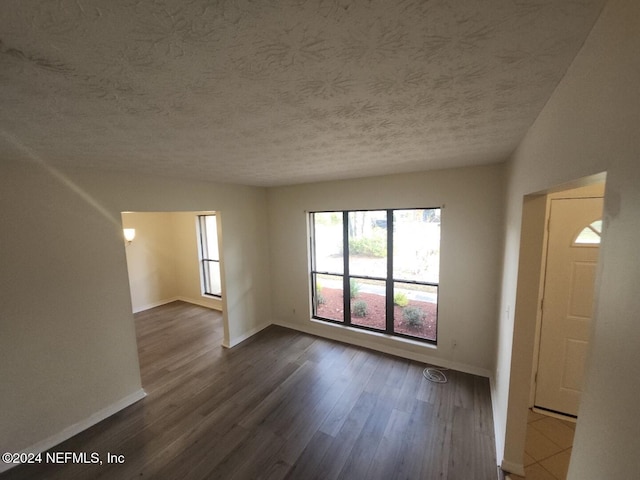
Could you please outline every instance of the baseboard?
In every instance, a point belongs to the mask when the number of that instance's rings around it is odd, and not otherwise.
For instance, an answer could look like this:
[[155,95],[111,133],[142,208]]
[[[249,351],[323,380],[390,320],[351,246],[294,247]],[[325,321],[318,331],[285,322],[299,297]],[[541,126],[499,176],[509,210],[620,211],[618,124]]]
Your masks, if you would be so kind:
[[171,303],[181,299],[178,297],[173,297],[169,299],[162,300],[141,306],[133,308],[133,313],[137,313],[157,307]]
[[[364,333],[360,330],[339,325],[326,324],[326,328],[313,328],[313,324],[308,326],[281,321],[273,321],[276,325],[333,340],[354,345],[422,363],[436,365],[458,371],[488,378],[492,375],[489,370],[466,364],[451,361],[433,356],[427,353],[432,347],[421,342],[377,333]],[[409,351],[402,348],[401,344],[409,344],[424,347],[425,353]],[[378,336],[388,342],[398,343],[397,347],[374,341],[368,339],[371,335]],[[351,335],[347,338],[339,333],[344,333],[345,329],[357,335]]]
[[501,464],[501,469],[507,472],[524,477],[525,473],[523,464],[516,463],[505,460],[503,460]]
[[137,313],[141,312],[164,305],[177,301],[181,301],[187,303],[200,306],[218,311],[222,311],[222,307],[220,306],[213,305],[205,300],[200,300],[187,297],[180,296],[176,296],[171,298],[148,304],[138,307],[133,309],[133,313]]
[[232,348],[256,334],[272,324],[267,323],[259,326],[247,332],[240,336],[230,340],[229,342],[223,341],[222,346],[226,348]]
[[[222,304],[221,300],[213,299],[209,300],[205,299],[197,299],[181,296],[179,296],[174,299],[177,300],[196,305],[211,309],[218,311],[222,311]],[[219,303],[219,305],[215,304]]]
[[502,427],[498,424],[498,420],[499,416],[498,407],[497,401],[495,397],[496,393],[495,376],[491,375],[489,378],[490,384],[490,388],[492,411],[494,426],[494,437],[496,457],[500,455],[504,455],[505,446],[503,436],[497,434],[502,431]]
[[[24,449],[20,453],[39,453],[44,452],[67,440],[77,434],[91,427],[121,410],[135,403],[145,397],[147,393],[142,389],[139,390],[114,403],[103,409],[91,415],[87,418],[60,431],[59,433],[55,434]],[[10,469],[19,464],[7,464],[0,461],[0,473]]]

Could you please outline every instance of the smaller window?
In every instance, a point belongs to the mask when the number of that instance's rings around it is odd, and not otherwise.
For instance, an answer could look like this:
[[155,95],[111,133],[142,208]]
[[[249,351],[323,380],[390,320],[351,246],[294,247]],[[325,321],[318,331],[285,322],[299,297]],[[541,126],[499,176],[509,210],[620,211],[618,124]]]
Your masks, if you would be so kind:
[[597,220],[592,223],[588,226],[581,230],[574,242],[574,245],[596,245],[600,244],[601,239],[602,225],[602,220]]
[[199,238],[202,280],[202,294],[217,297],[221,297],[221,287],[220,264],[218,245],[217,223],[215,214],[198,216]]

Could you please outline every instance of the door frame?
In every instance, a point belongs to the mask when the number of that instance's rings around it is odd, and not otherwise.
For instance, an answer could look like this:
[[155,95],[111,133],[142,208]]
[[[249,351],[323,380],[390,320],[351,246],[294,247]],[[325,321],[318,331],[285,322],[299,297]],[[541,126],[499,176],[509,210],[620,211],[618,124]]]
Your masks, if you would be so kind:
[[[588,176],[573,179],[566,182],[537,191],[532,191],[522,195],[520,233],[516,241],[518,245],[517,258],[512,260],[517,262],[517,269],[515,273],[515,294],[514,303],[507,302],[505,309],[501,314],[512,320],[513,330],[504,332],[511,337],[510,349],[503,353],[510,355],[510,365],[507,372],[496,370],[496,376],[507,375],[509,384],[509,392],[504,407],[507,411],[505,423],[496,427],[505,431],[504,444],[499,446],[504,448],[503,458],[500,463],[503,470],[524,476],[523,458],[527,428],[528,413],[531,406],[530,397],[534,368],[534,347],[538,320],[540,315],[540,283],[543,277],[541,271],[545,259],[542,255],[547,195],[599,184],[600,188],[606,183],[607,175],[605,171]],[[602,237],[606,239],[606,221]],[[596,295],[600,285],[596,284]],[[586,376],[590,367],[587,365]]]

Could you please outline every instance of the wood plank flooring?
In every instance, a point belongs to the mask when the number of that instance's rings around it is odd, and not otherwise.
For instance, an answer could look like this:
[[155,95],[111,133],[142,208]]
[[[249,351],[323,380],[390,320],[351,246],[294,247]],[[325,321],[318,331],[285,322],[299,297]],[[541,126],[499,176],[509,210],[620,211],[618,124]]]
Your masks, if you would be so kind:
[[148,397],[52,449],[59,452],[99,452],[104,461],[108,453],[124,456],[124,464],[21,465],[1,475],[3,479],[216,479],[409,479],[496,480],[497,473],[488,379],[448,370],[448,384],[433,384],[422,376],[422,364],[272,326],[231,350],[222,348],[222,322],[219,313],[179,301],[135,315],[143,386]]

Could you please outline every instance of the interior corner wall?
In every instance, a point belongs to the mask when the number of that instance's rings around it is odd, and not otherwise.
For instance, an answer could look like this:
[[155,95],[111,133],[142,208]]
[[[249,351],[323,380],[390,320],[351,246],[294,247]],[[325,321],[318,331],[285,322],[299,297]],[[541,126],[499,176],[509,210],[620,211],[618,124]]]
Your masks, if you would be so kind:
[[[503,164],[454,169],[274,188],[268,190],[269,205],[271,262],[274,321],[289,327],[422,361],[428,361],[487,376],[492,371],[495,331],[501,242],[503,202]],[[311,211],[435,207],[443,206],[441,229],[440,281],[438,311],[438,348],[416,342],[406,342],[383,335],[377,335],[311,320],[309,265],[309,240],[307,232],[307,213]]]
[[604,229],[596,287],[596,300],[592,337],[569,474],[569,479],[634,478],[640,470],[639,448],[640,417],[637,413],[637,401],[640,396],[640,357],[637,346],[640,330],[637,314],[640,310],[640,298],[634,290],[640,281],[640,271],[634,239],[640,236],[640,138],[637,131],[640,120],[640,35],[640,3],[633,0],[611,0],[606,6],[584,45],[509,163],[500,316],[497,340],[495,381],[492,394],[495,402],[497,443],[505,448],[497,452],[498,460],[511,465],[522,461],[528,396],[517,393],[529,388],[531,358],[529,348],[516,348],[535,326],[512,314],[516,298],[523,199],[525,195],[552,189],[582,177],[607,172],[604,214]]
[[122,216],[123,228],[135,228],[136,236],[132,242],[125,247],[133,312],[141,311],[176,300],[178,286],[175,256],[177,249],[174,238],[174,230],[170,213],[156,212],[124,212]]
[[155,177],[78,171],[58,172],[40,161],[0,162],[0,211],[2,238],[0,257],[0,375],[2,382],[0,406],[0,451],[19,451],[37,446],[49,448],[51,439],[60,441],[78,425],[86,425],[99,413],[109,412],[141,391],[141,385],[120,211],[187,211],[218,210],[223,215],[225,240],[223,250],[226,266],[228,308],[224,315],[229,326],[225,340],[229,345],[271,322],[271,306],[269,292],[266,189]]

